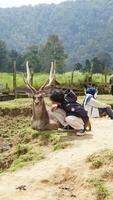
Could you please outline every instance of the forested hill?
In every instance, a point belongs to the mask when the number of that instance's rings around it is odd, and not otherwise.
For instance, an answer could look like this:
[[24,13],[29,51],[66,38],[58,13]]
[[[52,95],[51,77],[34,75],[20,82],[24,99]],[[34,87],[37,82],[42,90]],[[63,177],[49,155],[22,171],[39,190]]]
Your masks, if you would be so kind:
[[18,8],[10,8],[0,9],[0,39],[5,41],[7,45],[10,49],[23,50],[27,44],[42,44],[46,42],[48,36],[52,34],[57,34],[63,42],[66,52],[70,53],[69,60],[73,63],[82,61],[88,58],[92,57],[101,52],[106,52],[113,55],[113,0],[77,0],[75,1],[67,1],[63,3],[56,5],[55,4],[47,5],[45,4],[32,7],[33,6],[25,6]]

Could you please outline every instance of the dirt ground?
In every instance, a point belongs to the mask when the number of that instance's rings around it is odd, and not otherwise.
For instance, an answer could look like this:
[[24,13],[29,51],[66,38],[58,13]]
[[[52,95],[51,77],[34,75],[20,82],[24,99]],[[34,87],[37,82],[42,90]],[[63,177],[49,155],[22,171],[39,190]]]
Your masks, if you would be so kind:
[[[17,171],[15,172],[2,174],[0,177],[0,200],[60,200],[71,200],[75,199],[80,200],[96,200],[93,189],[91,188],[89,184],[86,184],[86,180],[91,176],[92,172],[87,163],[86,164],[86,159],[88,155],[99,150],[108,149],[113,149],[113,120],[107,118],[103,118],[99,119],[92,119],[92,131],[84,136],[80,137],[73,135],[63,137],[63,133],[62,136],[63,140],[73,140],[73,145],[63,150],[58,151],[50,153],[47,158],[41,161],[36,164]],[[21,185],[25,185],[27,190],[20,190],[16,188]]]

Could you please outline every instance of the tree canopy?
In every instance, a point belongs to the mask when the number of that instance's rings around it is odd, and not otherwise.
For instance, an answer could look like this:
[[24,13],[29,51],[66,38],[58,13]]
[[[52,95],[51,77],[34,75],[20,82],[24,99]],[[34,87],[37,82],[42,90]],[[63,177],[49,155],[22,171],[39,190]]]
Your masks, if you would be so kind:
[[63,43],[65,51],[68,55],[67,64],[67,69],[73,68],[74,64],[79,62],[85,64],[85,59],[91,59],[95,57],[101,52],[107,52],[112,58],[113,54],[113,39],[112,35],[113,31],[113,0],[89,0],[85,1],[77,0],[75,1],[67,1],[57,5],[53,4],[49,5],[44,4],[36,6],[25,6],[18,8],[10,8],[0,9],[0,39],[4,41],[9,49],[14,49],[21,54],[26,48],[28,46],[45,44],[49,35],[57,35]]

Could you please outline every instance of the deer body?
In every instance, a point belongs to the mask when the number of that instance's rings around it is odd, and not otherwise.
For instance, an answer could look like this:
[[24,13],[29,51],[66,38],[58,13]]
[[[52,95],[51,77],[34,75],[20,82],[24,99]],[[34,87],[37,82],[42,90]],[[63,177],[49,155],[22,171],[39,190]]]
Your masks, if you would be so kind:
[[49,122],[49,118],[47,110],[45,104],[44,100],[42,103],[42,105],[38,106],[39,105],[35,105],[34,101],[33,104],[33,110],[32,108],[33,114],[31,122],[32,128],[38,130],[36,129],[41,130],[43,130],[45,127]]
[[[33,113],[31,121],[31,125],[33,129],[38,130],[54,130],[58,129],[59,125],[60,124],[51,119],[51,114],[49,117],[49,114],[46,108],[45,103],[44,104],[44,108],[43,106],[42,110],[38,116],[39,111],[37,107],[37,109],[34,109],[34,104],[33,107]],[[38,112],[35,111],[38,110]]]
[[47,110],[44,99],[43,94],[43,89],[46,87],[44,86],[48,87],[54,84],[55,84],[56,79],[55,78],[55,67],[53,62],[51,63],[51,67],[49,79],[49,83],[47,84],[48,80],[39,90],[37,90],[32,86],[31,85],[31,75],[30,70],[28,64],[28,62],[26,62],[26,69],[27,75],[26,79],[24,76],[24,81],[25,83],[32,93],[33,101],[32,113],[33,113],[31,121],[31,125],[33,129],[38,130],[53,130],[58,129],[59,125],[60,124],[56,121],[55,120],[51,113],[53,112]]
[[31,121],[31,125],[33,129],[38,130],[53,130],[58,129],[59,125],[59,123],[57,121],[53,120],[54,118],[49,108],[48,110],[47,110],[43,96],[40,95],[42,94],[35,94],[35,98],[33,98],[33,106],[32,111],[33,113]]

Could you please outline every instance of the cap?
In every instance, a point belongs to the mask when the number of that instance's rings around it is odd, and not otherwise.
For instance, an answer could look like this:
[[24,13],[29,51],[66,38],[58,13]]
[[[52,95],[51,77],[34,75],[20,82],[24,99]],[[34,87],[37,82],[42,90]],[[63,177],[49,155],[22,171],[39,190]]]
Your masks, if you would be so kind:
[[97,92],[96,88],[92,87],[86,89],[86,94],[96,95],[94,94]]

